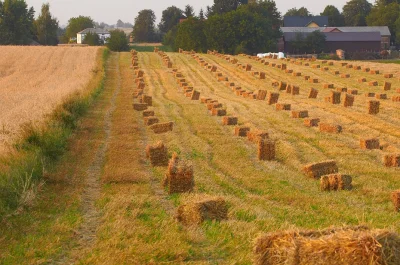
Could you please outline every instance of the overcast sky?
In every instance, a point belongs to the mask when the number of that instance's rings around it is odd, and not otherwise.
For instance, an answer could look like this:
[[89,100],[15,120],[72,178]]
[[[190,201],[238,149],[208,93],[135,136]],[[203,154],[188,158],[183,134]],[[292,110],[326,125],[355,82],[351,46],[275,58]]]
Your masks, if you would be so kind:
[[[26,0],[27,4],[34,7],[37,16],[40,11],[42,3],[46,2],[50,2],[50,10],[53,15],[58,18],[60,25],[66,25],[69,18],[81,15],[89,16],[97,22],[104,22],[108,24],[115,24],[119,18],[125,22],[129,22],[133,24],[135,18],[140,10],[145,9],[152,9],[155,13],[157,17],[157,24],[160,20],[162,11],[168,7],[174,5],[183,9],[185,5],[189,4],[194,7],[197,15],[200,8],[204,8],[208,5],[212,5],[213,0],[162,0],[106,0],[50,0],[46,1],[40,0]],[[326,5],[335,5],[340,11],[347,0],[327,0],[323,1],[309,0],[304,0],[299,2],[291,0],[277,0],[276,2],[279,11],[283,14],[289,9],[293,7],[299,7],[304,6],[312,13],[316,15],[323,11]]]

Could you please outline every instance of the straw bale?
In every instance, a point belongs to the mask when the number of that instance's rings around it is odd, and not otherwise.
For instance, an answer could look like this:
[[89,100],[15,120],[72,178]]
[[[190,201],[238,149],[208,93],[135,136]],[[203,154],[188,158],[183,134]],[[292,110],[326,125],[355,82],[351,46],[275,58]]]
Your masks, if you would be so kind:
[[286,70],[287,69],[287,65],[286,64],[282,64],[281,66],[281,70]]
[[324,88],[326,89],[330,88],[328,89],[334,88],[334,84],[324,84]]
[[335,89],[337,90],[335,91],[342,92],[347,92],[347,88],[345,87],[340,87]]
[[390,82],[386,82],[385,80],[384,84],[383,89],[386,91],[391,89],[391,83]]
[[399,93],[400,93],[400,88],[396,89],[396,92]]
[[238,136],[242,137],[246,137],[248,132],[250,131],[250,128],[246,126],[236,126],[235,129],[235,135]]
[[293,73],[293,70],[289,69],[288,70],[287,68],[285,72],[289,74]]
[[298,77],[302,75],[302,73],[300,72],[295,72],[294,71],[293,76]]
[[341,74],[341,78],[350,78],[350,74]]
[[370,100],[368,103],[368,114],[370,114],[374,115],[379,113],[380,105],[380,101],[376,100]]
[[194,183],[193,168],[191,164],[184,160],[180,159],[175,152],[170,160],[169,160],[167,172],[165,176],[164,182],[164,186],[168,187],[168,194],[178,193],[193,192]]
[[212,116],[225,116],[227,113],[226,109],[217,108],[213,108],[211,111]]
[[177,80],[177,84],[183,83],[187,81],[186,80],[185,78],[178,78]]
[[173,130],[173,127],[174,123],[172,122],[167,122],[165,123],[159,123],[151,125],[150,128],[155,134],[159,134],[168,132]]
[[199,92],[195,90],[191,93],[191,100],[199,100],[200,98],[200,92]]
[[281,111],[279,110],[284,110],[288,111],[291,110],[291,104],[277,103],[276,106],[276,110]]
[[358,95],[358,90],[354,89],[352,89],[347,92],[353,95]]
[[371,92],[369,92],[364,94],[366,95],[364,96],[369,97],[375,97],[375,93]]
[[222,82],[227,81],[228,81],[228,77],[220,76],[218,77],[218,81]]
[[316,78],[310,78],[309,81],[311,83],[317,83],[320,81]]
[[145,103],[149,106],[152,106],[152,97],[147,95],[142,95],[141,100],[140,98],[140,103]]
[[142,70],[136,70],[135,73],[138,78],[145,76],[144,75],[144,71]]
[[136,98],[137,98],[143,94],[144,92],[144,90],[142,89],[135,89],[133,93],[133,97]]
[[360,147],[363,149],[370,149],[368,150],[376,149],[380,149],[380,143],[379,139],[375,138],[370,138],[368,139],[360,139]]
[[259,160],[265,160],[269,161],[274,160],[276,155],[275,150],[275,142],[269,139],[260,139],[258,142],[258,151],[257,155]]
[[291,117],[294,118],[307,118],[308,116],[308,112],[307,110],[303,110],[301,111],[292,111],[291,113]]
[[330,66],[333,66],[335,64],[332,62],[328,62],[329,67]]
[[279,99],[279,95],[281,94],[278,93],[268,92],[267,99],[267,104],[270,105],[277,103]]
[[238,118],[233,116],[224,116],[222,119],[222,124],[225,125],[237,125],[238,121]]
[[289,94],[292,92],[293,85],[289,84],[287,84],[286,89],[286,93],[290,93]]
[[250,73],[254,76],[258,76],[260,73],[258,71],[254,71]]
[[318,127],[318,125],[320,121],[320,119],[318,118],[305,118],[304,121],[304,125],[307,127]]
[[378,86],[378,82],[376,81],[370,81],[369,84],[369,86]]
[[247,71],[251,71],[252,67],[252,65],[248,64],[246,64],[245,69]]
[[341,93],[336,91],[331,91],[331,96],[325,98],[325,101],[333,104],[340,104],[341,100]]
[[167,147],[163,144],[164,143],[160,141],[153,145],[147,145],[146,148],[146,156],[150,161],[152,166],[167,166],[168,164],[168,154]]
[[326,123],[319,123],[319,128],[320,132],[335,133],[341,133],[342,131],[342,127],[341,125]]
[[310,78],[310,76],[306,76],[308,75],[304,76],[304,80],[308,81]]
[[267,60],[264,64],[264,65],[268,66],[270,64]]
[[362,69],[364,73],[365,72],[369,72],[370,70],[370,68],[366,67]]
[[280,81],[278,86],[279,90],[285,90],[287,86],[287,83],[285,82]]
[[143,77],[139,78],[137,78],[135,79],[135,83],[137,86],[140,82],[144,82],[144,81]]
[[396,212],[400,212],[400,190],[396,190],[391,193],[391,198]]
[[203,103],[207,103],[207,101],[213,100],[211,98],[203,97],[201,97],[200,102]]
[[233,82],[227,82],[224,84],[228,87],[234,87],[235,85],[235,83]]
[[361,66],[354,66],[353,69],[356,70],[361,70]]
[[208,198],[201,200],[188,202],[178,207],[176,216],[178,221],[185,225],[199,225],[206,220],[213,220],[220,221],[224,220],[228,218],[228,207],[224,199],[219,197],[220,198]]
[[317,98],[318,94],[318,90],[314,88],[310,88],[310,89],[309,93],[308,98]]
[[207,109],[211,111],[213,108],[221,108],[222,106],[222,104],[217,102],[213,102],[211,103],[207,103]]
[[393,78],[393,74],[384,74],[384,78]]
[[216,77],[220,77],[224,75],[220,72],[216,72],[215,75]]
[[353,68],[353,65],[349,64],[345,67],[349,69]]
[[383,164],[387,167],[400,167],[400,154],[385,154],[383,158]]
[[359,84],[360,83],[364,83],[367,82],[367,78],[362,78],[358,79]]
[[157,117],[153,116],[146,116],[148,117],[144,117],[144,122],[146,126],[150,126],[159,122],[159,119]]
[[320,69],[323,71],[329,71],[329,67],[324,67]]
[[257,130],[248,131],[247,133],[247,137],[250,142],[257,143],[261,140],[264,140],[269,138],[269,133],[265,131],[259,130],[255,129]]
[[400,96],[398,96],[394,95],[393,97],[392,95],[392,101],[395,102],[400,102]]
[[342,174],[331,174],[327,175],[321,176],[320,183],[320,187],[322,191],[328,191],[347,190],[351,190],[352,188],[352,177],[348,175]]
[[271,65],[270,63],[271,67],[275,67],[276,65],[276,63],[271,63]]
[[313,67],[312,68],[316,69],[320,68],[320,65],[319,64],[315,64],[311,66]]
[[305,63],[304,66],[309,66],[310,64],[309,63]]
[[156,113],[152,110],[146,110],[142,112],[143,116],[144,117],[148,117],[156,115],[154,114]]
[[260,72],[259,77],[261,79],[266,79],[266,73],[264,72]]
[[318,179],[322,176],[332,174],[338,173],[338,167],[335,161],[333,160],[329,160],[327,161],[309,164],[303,166],[302,170],[307,176],[311,178]]
[[134,110],[138,111],[142,111],[147,109],[148,107],[147,103],[134,103],[133,106]]
[[259,90],[257,91],[257,95],[256,99],[259,100],[265,100],[267,93],[267,91],[265,90]]
[[344,93],[344,97],[343,106],[345,107],[349,107],[353,106],[355,97],[353,96],[355,95],[345,94]]
[[377,94],[374,96],[378,99],[388,99],[387,94]]
[[217,66],[213,65],[210,70],[212,72],[216,72],[217,70]]
[[379,70],[370,70],[370,74],[376,75],[380,73]]
[[144,89],[145,87],[145,82],[139,82],[137,85],[137,89]]

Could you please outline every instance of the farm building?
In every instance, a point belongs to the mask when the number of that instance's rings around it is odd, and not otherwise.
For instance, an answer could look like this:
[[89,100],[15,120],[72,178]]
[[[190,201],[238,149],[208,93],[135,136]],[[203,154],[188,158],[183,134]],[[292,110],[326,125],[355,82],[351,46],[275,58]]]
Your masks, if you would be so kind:
[[89,33],[93,33],[97,34],[102,41],[106,42],[106,39],[110,37],[110,32],[107,30],[99,28],[88,28],[84,30],[77,33],[77,43],[79,44],[83,44],[84,39],[87,34]]
[[358,52],[371,51],[378,52],[381,50],[390,48],[390,42],[391,34],[387,26],[377,26],[375,27],[320,27],[316,28],[304,27],[282,27],[281,29],[283,36],[279,43],[279,50],[290,53],[293,52],[290,42],[296,39],[296,35],[301,34],[305,37],[309,34],[316,30],[322,32],[326,37],[326,48],[325,52],[334,52],[339,49],[349,52]]

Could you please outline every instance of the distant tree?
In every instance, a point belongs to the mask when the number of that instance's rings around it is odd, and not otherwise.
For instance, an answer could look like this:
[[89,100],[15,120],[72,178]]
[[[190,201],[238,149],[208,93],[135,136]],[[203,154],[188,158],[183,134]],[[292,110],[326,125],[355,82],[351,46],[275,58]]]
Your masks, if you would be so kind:
[[119,19],[116,24],[117,27],[123,27],[124,26],[124,22]]
[[214,3],[212,7],[210,8],[210,12],[206,12],[208,16],[216,14],[221,14],[229,12],[237,9],[240,5],[247,4],[248,4],[248,0],[214,0]]
[[24,0],[5,0],[0,2],[0,45],[24,45],[28,44],[35,38],[34,19],[34,14],[35,12],[33,8],[29,8]]
[[42,5],[41,13],[35,21],[34,23],[35,27],[37,40],[38,40],[40,44],[45,45],[57,45],[58,43],[58,37],[57,32],[59,28],[59,24],[57,19],[53,17],[52,16],[50,12],[50,7],[48,3]]
[[201,7],[199,14],[199,18],[200,20],[204,20],[205,18],[204,12],[202,8]]
[[185,50],[193,50],[201,52],[204,52],[206,47],[206,40],[204,34],[204,22],[194,17],[190,17],[185,21],[179,24],[176,35],[175,42],[175,48],[181,48]]
[[303,7],[302,7],[298,9],[296,8],[292,8],[288,10],[284,16],[300,16],[305,17],[312,16],[312,15],[308,10],[307,8]]
[[371,10],[372,6],[367,0],[351,0],[345,4],[343,8],[343,14],[346,27],[347,26],[366,26],[366,18],[369,14]]
[[324,10],[320,15],[323,16],[327,16],[328,18],[328,25],[332,27],[339,27],[344,26],[344,17],[336,7],[332,5],[327,5]]
[[392,41],[396,41],[400,45],[400,40],[398,40],[398,34],[400,30],[399,24],[400,12],[400,4],[394,2],[387,4],[383,1],[379,2],[379,1],[372,7],[371,11],[367,17],[366,16],[366,21],[368,26],[388,26],[392,34]]
[[123,51],[127,51],[129,50],[129,46],[127,38],[125,34],[122,30],[113,30],[111,31],[110,32],[110,37],[105,41],[107,41],[106,46],[112,51],[120,52]]
[[158,25],[159,30],[163,33],[166,33],[179,23],[180,19],[184,17],[183,15],[183,11],[175,6],[171,6],[166,9],[162,12],[162,16],[161,21]]
[[98,34],[89,32],[89,33],[86,34],[83,41],[83,44],[86,44],[90,46],[98,46],[102,44],[104,44],[103,43],[100,38]]
[[76,38],[78,32],[88,28],[94,28],[94,21],[89,17],[84,16],[80,16],[78,17],[73,17],[69,19],[68,24],[66,28],[66,33],[65,33],[68,38]]
[[306,48],[308,53],[320,53],[324,51],[325,47],[326,39],[326,35],[319,31],[314,31],[306,37]]
[[193,17],[195,16],[194,9],[192,6],[188,5],[186,5],[185,8],[184,12],[184,16],[187,18]]
[[101,23],[95,22],[94,21],[94,26],[97,28],[102,28],[100,29],[109,28],[114,28],[114,25],[110,25],[106,23],[102,22]]
[[136,42],[150,42],[154,41],[155,35],[155,23],[156,17],[153,11],[149,9],[144,9],[146,10],[141,10],[138,15],[135,19],[135,23],[133,29],[133,34],[132,32],[133,37]]
[[208,6],[207,5],[205,15],[207,18],[211,16],[213,12],[212,9],[212,7]]

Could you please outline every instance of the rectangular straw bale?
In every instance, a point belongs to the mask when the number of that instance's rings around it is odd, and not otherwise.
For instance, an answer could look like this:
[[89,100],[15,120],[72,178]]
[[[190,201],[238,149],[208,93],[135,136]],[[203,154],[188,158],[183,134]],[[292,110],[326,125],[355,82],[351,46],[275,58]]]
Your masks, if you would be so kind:
[[328,174],[330,175],[325,175],[321,177],[320,182],[320,189],[323,191],[328,191],[347,190],[351,190],[352,188],[352,177],[348,175],[342,174]]
[[152,166],[167,166],[168,164],[168,154],[167,147],[163,144],[164,143],[160,141],[153,145],[147,145],[146,148],[146,156],[150,161]]
[[133,98],[139,98],[142,94],[143,96],[144,90],[142,89],[135,89],[133,93]]
[[153,116],[146,116],[148,117],[144,117],[144,123],[146,126],[150,126],[159,122],[159,119],[157,117]]
[[291,94],[294,95],[299,95],[300,94],[300,90],[299,86],[292,86]]
[[391,89],[391,83],[390,82],[386,82],[385,80],[384,84],[383,89],[386,91]]
[[144,89],[146,85],[145,82],[139,82],[136,87],[138,89]]
[[277,103],[279,99],[279,95],[281,94],[278,93],[268,92],[267,99],[267,104],[270,105]]
[[400,96],[398,96],[394,95],[393,97],[392,95],[392,101],[395,102],[400,102]]
[[304,80],[308,81],[310,78],[310,76],[306,75],[305,77],[304,75]]
[[375,115],[379,113],[380,105],[380,101],[376,100],[372,100],[368,101],[368,114]]
[[370,70],[370,68],[366,67],[364,69],[363,67],[363,72],[369,72]]
[[227,113],[226,109],[218,108],[213,108],[211,111],[212,116],[225,116]]
[[340,104],[341,100],[341,93],[336,91],[331,91],[331,95],[330,97],[331,101],[329,101],[333,104]]
[[350,74],[341,74],[341,78],[350,78]]
[[275,67],[276,65],[276,63],[271,63],[271,65],[270,63],[271,67]]
[[370,70],[370,74],[376,75],[380,73],[379,70]]
[[260,72],[256,71],[254,71],[250,73],[254,76],[259,76]]
[[152,110],[146,110],[142,112],[143,116],[144,117],[148,117],[156,115],[154,114],[156,113]]
[[378,82],[376,81],[370,81],[369,84],[369,86],[378,86]]
[[199,92],[195,90],[191,93],[191,100],[199,100],[200,96],[200,92]]
[[310,88],[310,89],[309,93],[308,98],[317,98],[318,94],[318,90],[314,88]]
[[202,96],[200,100],[202,104],[203,103],[207,103],[207,101],[212,100],[211,98],[203,97]]
[[329,67],[330,66],[333,66],[335,64],[332,62],[328,62]]
[[152,97],[147,95],[142,95],[140,102],[141,103],[145,103],[149,106],[152,106]]
[[289,94],[293,91],[292,90],[293,85],[289,84],[287,84],[286,89],[286,93],[290,93]]
[[281,66],[281,70],[286,70],[287,68],[287,64],[282,64]]
[[303,166],[302,170],[305,174],[306,175],[311,178],[318,179],[322,176],[332,174],[338,173],[338,167],[335,160],[330,160],[328,161],[308,164],[304,166]]
[[383,158],[383,164],[387,167],[400,167],[400,154],[385,154]]
[[320,121],[320,119],[318,118],[305,118],[304,121],[304,125],[307,127],[318,127],[318,125]]
[[393,78],[393,74],[384,74],[384,78]]
[[235,129],[235,135],[238,136],[242,137],[246,137],[248,132],[250,131],[250,128],[246,126],[236,126]]
[[374,96],[378,99],[384,99],[382,100],[388,99],[387,94],[377,94]]
[[354,66],[353,69],[356,70],[361,70],[361,66]]
[[252,65],[248,64],[246,64],[245,69],[247,71],[251,71],[252,67]]
[[214,77],[218,77],[217,78],[222,76],[224,75],[220,72],[216,72],[214,75],[216,76]]
[[279,90],[285,90],[287,86],[287,83],[285,82],[280,81],[278,86]]
[[369,97],[375,97],[375,93],[371,92],[369,92],[364,94],[366,95],[364,96]]
[[380,149],[380,142],[378,138],[371,138],[367,139],[360,139],[360,145],[361,149],[370,149],[368,150],[376,149]]
[[218,81],[223,82],[228,81],[228,77],[220,76],[218,77]]
[[302,73],[300,72],[295,72],[294,71],[293,76],[298,77],[302,75]]
[[207,103],[207,109],[211,111],[213,108],[221,108],[222,106],[222,104],[217,102],[213,102],[211,103]]
[[357,82],[362,83],[367,82],[367,79],[365,78],[361,78],[357,80],[359,81]]
[[347,88],[345,87],[340,87],[335,89],[337,90],[335,91],[342,92],[347,92]]
[[231,82],[227,82],[224,84],[228,87],[234,87],[235,85],[235,83]]
[[215,72],[217,71],[217,66],[213,65],[210,70],[210,71],[214,73]]
[[324,87],[325,89],[329,89],[334,88],[334,84],[324,84]]
[[354,89],[350,89],[352,90],[348,90],[348,94],[349,93],[353,95],[358,95],[358,90]]
[[324,67],[320,69],[323,71],[329,71],[329,67]]
[[291,117],[294,118],[307,118],[308,116],[308,112],[307,110],[303,110],[301,111],[292,111],[291,113]]
[[133,109],[137,111],[142,111],[147,109],[148,107],[147,103],[134,103],[133,105]]
[[291,104],[279,103],[277,103],[276,106],[276,110],[280,111],[283,110],[287,111],[291,110]]
[[228,218],[228,207],[224,199],[220,198],[209,198],[201,200],[189,202],[182,205],[178,207],[176,216],[178,221],[185,225],[190,226],[199,225],[206,220],[211,220],[220,221],[224,220]]
[[265,160],[269,161],[274,160],[276,156],[275,149],[275,142],[269,139],[262,139],[258,141],[258,150],[257,155],[259,160]]
[[259,90],[257,91],[257,95],[256,99],[259,100],[265,100],[267,93],[267,91],[265,90]]
[[316,69],[320,68],[320,65],[319,64],[315,64],[311,66],[313,67],[312,68]]
[[285,72],[289,74],[293,73],[293,70],[289,69],[288,70],[287,68]]
[[184,160],[180,159],[175,152],[170,160],[169,160],[167,172],[164,180],[164,184],[168,189],[168,194],[179,193],[193,192],[194,183],[193,168],[191,164]]
[[345,95],[344,93],[344,97],[343,106],[345,107],[349,107],[353,106],[355,97],[353,96],[355,95],[351,95],[346,93]]
[[326,123],[319,123],[319,130],[320,132],[335,133],[341,133],[342,131],[342,127],[341,125]]
[[341,74],[340,73],[339,71],[332,71],[332,74],[337,75]]
[[264,140],[269,138],[269,134],[268,132],[256,129],[257,130],[252,130],[247,132],[247,137],[250,142],[257,143],[261,140]]
[[339,64],[343,67],[347,65],[349,63],[341,63]]
[[259,79],[266,79],[266,73],[264,72],[260,72],[259,77]]
[[173,130],[173,127],[174,123],[172,122],[167,122],[165,123],[159,123],[151,125],[150,128],[155,134],[159,134],[168,132]]
[[345,67],[349,69],[353,68],[353,65],[349,64]]
[[225,125],[231,126],[232,125],[237,125],[238,121],[238,118],[233,116],[224,116],[222,119],[222,124]]
[[391,197],[394,207],[394,208],[396,212],[400,212],[400,190],[396,190],[391,193]]
[[319,82],[318,78],[310,78],[309,81],[311,83],[318,83]]

